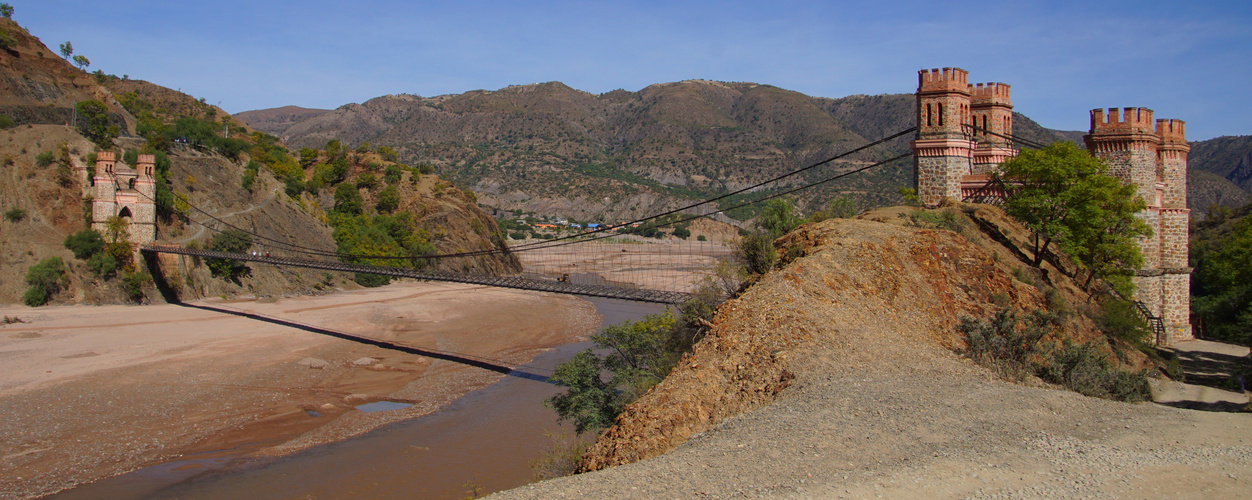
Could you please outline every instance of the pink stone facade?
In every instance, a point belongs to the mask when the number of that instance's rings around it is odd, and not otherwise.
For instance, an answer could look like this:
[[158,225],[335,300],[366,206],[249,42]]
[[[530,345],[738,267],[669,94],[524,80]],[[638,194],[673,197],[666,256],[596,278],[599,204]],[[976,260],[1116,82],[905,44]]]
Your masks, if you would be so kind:
[[[1186,170],[1189,147],[1185,139],[1185,122],[1172,119],[1154,119],[1152,110],[1145,108],[1108,109],[1091,110],[1091,131],[1084,139],[1089,152],[1108,163],[1110,174],[1134,185],[1147,207],[1139,216],[1154,232],[1139,243],[1145,261],[1135,278],[1136,296],[1154,315],[1162,319],[1166,344],[1193,338],[1190,320],[1188,245],[1189,211],[1186,207]],[[917,135],[912,144],[915,162],[914,186],[921,203],[933,207],[948,199],[960,199],[981,191],[1001,163],[1017,155],[1012,146],[1012,108],[1009,85],[1001,83],[969,84],[968,71],[958,68],[919,70],[916,98]]]
[[98,152],[95,173],[92,182],[92,228],[106,235],[108,218],[119,216],[129,221],[127,240],[137,246],[153,242],[156,237],[155,176],[154,155],[139,155],[134,169],[118,162],[114,152]]
[[1002,162],[1016,155],[1007,138],[1012,132],[1012,109],[1009,85],[1001,83],[969,84],[967,71],[959,68],[919,70],[917,97],[917,135],[912,144],[915,160],[915,190],[922,203],[928,206],[939,205],[945,198],[962,199],[962,180],[991,173]]
[[1091,131],[1084,138],[1089,151],[1109,164],[1109,173],[1137,186],[1137,192],[1148,207],[1139,216],[1154,230],[1152,235],[1139,241],[1145,262],[1136,277],[1136,299],[1144,303],[1154,315],[1161,318],[1165,331],[1162,342],[1168,344],[1192,339],[1189,287],[1191,270],[1188,263],[1189,241],[1189,211],[1186,207],[1186,165],[1189,148],[1185,139],[1185,124],[1180,120],[1154,119],[1152,110],[1145,108],[1110,108],[1107,113],[1102,109],[1091,110]]

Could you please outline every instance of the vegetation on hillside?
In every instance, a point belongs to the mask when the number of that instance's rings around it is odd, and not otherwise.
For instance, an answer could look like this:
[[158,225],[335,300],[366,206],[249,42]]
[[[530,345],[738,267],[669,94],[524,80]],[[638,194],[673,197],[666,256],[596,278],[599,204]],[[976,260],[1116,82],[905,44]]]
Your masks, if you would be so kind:
[[67,286],[69,282],[65,269],[65,265],[59,257],[49,257],[30,267],[25,277],[25,281],[29,287],[23,296],[23,300],[26,305],[34,307],[44,305],[54,296]]
[[1221,341],[1252,345],[1252,215],[1252,203],[1237,210],[1217,206],[1209,212],[1207,217],[1194,225],[1191,238],[1190,261],[1195,270],[1191,280],[1192,312],[1199,321],[1194,325],[1199,335]]
[[107,223],[106,230],[108,234],[107,238],[94,229],[87,228],[67,236],[63,243],[64,247],[71,251],[76,259],[83,261],[95,277],[102,282],[108,282],[116,279],[127,298],[133,302],[142,302],[146,297],[146,291],[152,280],[149,274],[138,267],[133,257],[135,247],[126,239],[128,220],[118,217],[111,217]]
[[[1104,349],[1094,342],[1075,342],[1067,337],[1056,341],[1056,331],[1061,327],[1062,317],[1054,312],[1044,311],[1032,311],[1024,314],[1012,309],[1002,308],[991,318],[982,321],[964,317],[957,329],[965,338],[966,344],[961,353],[990,368],[1006,379],[1020,381],[1031,375],[1085,395],[1132,402],[1144,401],[1150,397],[1147,380],[1147,371],[1127,371],[1116,366]],[[1140,324],[1136,331],[1141,335],[1146,335],[1147,327]]]

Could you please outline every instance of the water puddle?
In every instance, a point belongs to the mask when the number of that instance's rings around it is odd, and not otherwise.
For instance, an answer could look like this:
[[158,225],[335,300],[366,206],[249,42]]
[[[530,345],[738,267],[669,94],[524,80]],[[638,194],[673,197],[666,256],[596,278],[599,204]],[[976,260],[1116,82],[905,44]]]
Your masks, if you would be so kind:
[[412,407],[413,403],[407,403],[392,401],[378,401],[356,406],[355,408],[360,411],[365,413],[388,411],[402,409]]

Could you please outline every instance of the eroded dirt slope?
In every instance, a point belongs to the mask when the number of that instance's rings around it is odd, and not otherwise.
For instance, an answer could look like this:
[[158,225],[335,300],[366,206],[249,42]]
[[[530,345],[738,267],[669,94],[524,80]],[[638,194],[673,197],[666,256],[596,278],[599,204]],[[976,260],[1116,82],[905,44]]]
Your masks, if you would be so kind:
[[[601,436],[582,464],[587,473],[519,488],[502,495],[507,498],[606,497],[617,498],[779,496],[783,497],[1014,498],[1188,496],[1239,498],[1252,489],[1252,414],[1198,412],[1149,403],[1131,404],[1091,398],[1036,382],[1033,386],[1007,383],[952,351],[959,317],[990,314],[999,302],[1030,310],[1043,307],[1043,293],[1011,270],[1020,265],[1011,248],[989,242],[984,233],[966,228],[967,238],[950,231],[909,227],[909,210],[871,214],[864,220],[836,220],[802,228],[779,245],[806,244],[805,255],[761,280],[738,299],[721,306],[711,333],[666,380],[635,403]],[[994,209],[963,206],[984,221],[1002,218]],[[1023,233],[1005,226],[1000,236],[1010,243]],[[1091,335],[1081,323],[1070,335]]]

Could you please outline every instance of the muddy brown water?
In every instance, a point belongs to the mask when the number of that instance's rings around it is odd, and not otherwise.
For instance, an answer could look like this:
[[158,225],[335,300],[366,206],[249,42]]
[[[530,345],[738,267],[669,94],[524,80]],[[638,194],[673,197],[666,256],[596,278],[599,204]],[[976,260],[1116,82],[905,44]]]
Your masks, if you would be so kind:
[[[60,500],[177,498],[182,499],[387,498],[461,498],[513,488],[533,481],[530,464],[552,440],[544,433],[563,432],[553,411],[543,405],[543,400],[557,393],[560,388],[539,380],[532,374],[550,374],[552,368],[590,346],[586,342],[566,345],[541,354],[513,375],[469,394],[430,414],[385,426],[355,438],[315,447],[289,456],[263,462],[235,457],[225,450],[161,464],[81,486],[47,498]],[[664,306],[608,299],[590,298],[606,326],[664,311]]]

